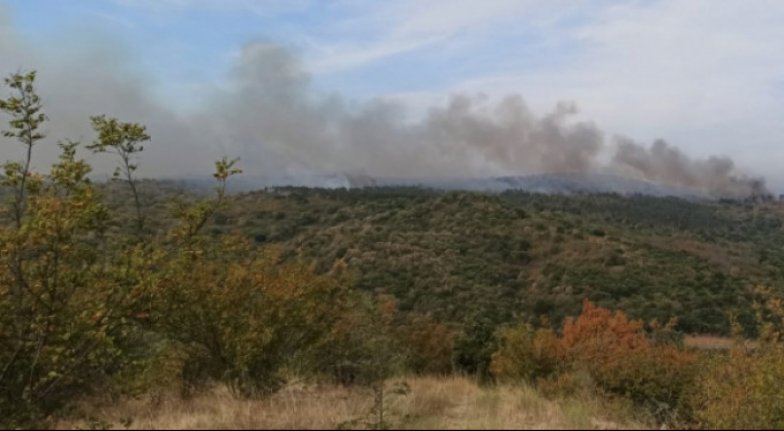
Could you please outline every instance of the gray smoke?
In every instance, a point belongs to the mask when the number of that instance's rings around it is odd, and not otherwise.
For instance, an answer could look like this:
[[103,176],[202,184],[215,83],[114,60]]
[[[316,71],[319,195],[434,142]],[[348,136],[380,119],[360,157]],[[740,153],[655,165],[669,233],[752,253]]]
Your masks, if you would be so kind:
[[[42,49],[29,46],[12,31],[0,6],[0,71],[10,73],[23,67],[39,69],[40,87],[50,117],[48,141],[36,150],[42,168],[56,158],[55,140],[68,137],[89,141],[94,138],[87,118],[100,113],[146,124],[153,138],[144,153],[142,175],[154,177],[190,176],[209,173],[211,161],[223,155],[241,156],[243,169],[250,175],[309,175],[343,173],[381,177],[477,177],[547,173],[589,173],[610,172],[676,186],[699,188],[715,194],[749,195],[761,184],[738,173],[729,158],[691,159],[675,148],[659,140],[648,148],[623,137],[608,145],[601,130],[592,123],[576,120],[577,109],[573,103],[561,103],[543,117],[533,113],[518,94],[495,101],[480,95],[453,95],[444,106],[434,106],[421,118],[411,122],[403,105],[387,101],[351,102],[339,95],[321,95],[312,88],[306,71],[290,50],[272,43],[252,43],[243,49],[224,86],[204,89],[204,105],[184,115],[153,97],[154,83],[137,67],[131,50],[110,38],[70,38]],[[4,159],[18,157],[19,148],[4,142],[0,154]],[[601,152],[615,151],[609,164],[599,161]],[[103,159],[96,165],[101,172],[108,172],[111,160]]]
[[738,173],[731,158],[713,156],[703,160],[693,160],[677,148],[662,140],[657,140],[647,148],[626,137],[615,137],[616,148],[612,163],[613,168],[624,174],[663,184],[707,190],[715,195],[735,197],[754,196],[767,193],[763,180]]
[[191,127],[201,128],[208,124],[213,139],[235,149],[253,165],[271,157],[293,167],[325,173],[338,172],[365,172],[375,176],[475,176],[555,170],[569,172],[584,171],[591,168],[593,158],[601,146],[601,133],[591,124],[568,125],[568,118],[577,112],[573,105],[562,104],[544,118],[537,118],[525,105],[521,97],[512,95],[495,104],[479,96],[455,95],[446,105],[432,108],[422,120],[412,123],[404,121],[405,109],[400,105],[377,100],[355,107],[338,95],[318,98],[310,87],[307,75],[289,51],[272,44],[254,44],[246,47],[232,75],[230,89],[214,95],[207,110],[196,115]]
[[404,106],[376,100],[354,108],[338,95],[318,99],[310,88],[306,74],[289,52],[277,45],[255,44],[246,47],[232,76],[232,90],[217,94],[210,104],[210,110],[201,114],[199,124],[212,122],[215,139],[222,139],[226,145],[240,144],[243,157],[269,156],[270,152],[285,162],[307,169],[323,172],[364,172],[377,176],[475,176],[548,171],[580,172],[591,169],[594,157],[601,146],[601,134],[596,127],[586,123],[569,124],[568,119],[577,112],[573,105],[561,104],[550,114],[539,119],[528,109],[520,96],[511,96],[495,103],[478,96],[454,95],[445,106],[432,107],[421,121],[406,123]]

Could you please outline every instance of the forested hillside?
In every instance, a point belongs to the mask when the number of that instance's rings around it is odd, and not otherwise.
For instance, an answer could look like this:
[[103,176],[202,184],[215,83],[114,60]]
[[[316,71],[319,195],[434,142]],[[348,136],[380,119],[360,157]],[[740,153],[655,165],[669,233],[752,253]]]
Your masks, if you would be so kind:
[[558,325],[565,316],[577,314],[585,297],[602,306],[621,309],[643,320],[678,318],[678,329],[687,333],[729,334],[729,316],[733,314],[752,332],[754,288],[758,286],[779,287],[784,283],[784,207],[781,203],[749,204],[734,202],[689,201],[673,198],[610,195],[549,195],[512,192],[489,194],[406,188],[323,189],[281,188],[233,196],[231,206],[217,214],[208,231],[214,236],[240,231],[258,246],[276,245],[283,250],[283,257],[304,256],[320,272],[327,272],[340,261],[357,277],[357,288],[394,295],[401,310],[430,314],[439,320],[466,326],[483,320],[497,324],[520,319],[537,323],[542,316]]

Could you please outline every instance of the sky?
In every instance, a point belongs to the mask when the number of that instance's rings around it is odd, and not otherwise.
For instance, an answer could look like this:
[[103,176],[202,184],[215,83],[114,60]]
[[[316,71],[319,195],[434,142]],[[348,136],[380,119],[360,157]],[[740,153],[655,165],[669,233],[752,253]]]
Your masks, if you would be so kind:
[[414,122],[455,94],[484,95],[492,100],[519,93],[532,111],[545,115],[561,102],[573,103],[579,111],[574,118],[598,125],[605,136],[626,136],[647,144],[662,137],[693,158],[731,156],[740,171],[765,176],[773,187],[784,188],[784,34],[784,1],[678,0],[614,1],[592,0],[473,0],[336,0],[331,2],[310,0],[0,0],[0,74],[32,66],[44,73],[66,76],[86,62],[106,76],[122,77],[119,86],[130,80],[150,93],[137,110],[146,104],[184,115],[201,112],[216,102],[215,93],[230,91],[237,67],[249,44],[262,43],[283,47],[307,80],[308,93],[325,99],[337,94],[344,109],[365,110],[368,103],[387,101],[404,108],[404,117]]

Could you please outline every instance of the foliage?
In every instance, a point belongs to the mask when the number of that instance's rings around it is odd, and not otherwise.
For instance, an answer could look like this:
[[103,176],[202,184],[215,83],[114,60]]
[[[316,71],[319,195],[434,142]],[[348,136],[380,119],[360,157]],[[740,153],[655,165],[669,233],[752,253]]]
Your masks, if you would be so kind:
[[42,105],[40,97],[35,90],[36,71],[31,71],[27,73],[14,73],[3,81],[11,89],[13,94],[4,100],[0,99],[0,111],[4,112],[11,117],[9,123],[10,129],[1,131],[3,136],[15,139],[25,147],[26,155],[22,163],[9,161],[3,164],[5,175],[3,185],[12,187],[15,191],[15,197],[12,205],[14,220],[18,228],[20,229],[24,212],[26,185],[29,176],[32,157],[32,150],[34,145],[46,136],[39,131],[39,127],[48,119],[42,111]]
[[779,429],[784,427],[784,396],[781,390],[781,383],[784,379],[784,344],[778,324],[784,313],[781,300],[774,298],[769,299],[763,310],[772,320],[762,319],[762,335],[755,345],[738,338],[727,355],[712,357],[700,373],[689,395],[688,401],[693,413],[693,421],[703,428],[742,429]]
[[619,311],[615,312],[599,307],[586,300],[581,314],[576,318],[567,320],[559,338],[549,329],[535,330],[529,326],[510,328],[501,332],[501,348],[494,354],[491,369],[497,378],[523,380],[533,383],[542,379],[550,389],[555,387],[574,388],[582,370],[597,388],[607,393],[619,395],[647,408],[661,420],[672,420],[680,405],[685,390],[692,381],[696,356],[681,349],[671,342],[654,343],[645,333],[642,322],[629,319],[625,314]]
[[[558,328],[567,316],[579,314],[583,297],[604,307],[624,310],[630,317],[644,321],[678,319],[677,332],[729,335],[729,314],[734,312],[749,337],[755,335],[752,284],[780,285],[784,282],[784,253],[779,245],[784,240],[779,203],[750,207],[738,204],[684,201],[679,199],[608,195],[541,195],[518,192],[499,194],[437,191],[417,188],[308,189],[288,187],[227,196],[231,204],[205,227],[217,236],[237,229],[259,246],[280,245],[283,259],[300,258],[314,263],[316,271],[328,272],[336,261],[343,261],[356,275],[356,284],[364,292],[394,294],[401,312],[428,316],[463,333],[476,333],[483,326],[499,327],[520,320],[537,325],[542,315]],[[599,228],[604,236],[592,234]]]
[[406,351],[406,368],[411,372],[423,374],[447,374],[453,372],[453,354],[457,334],[455,330],[444,324],[435,321],[431,316],[411,313],[405,317],[401,323],[396,324],[393,330],[396,338],[400,344]]
[[630,320],[620,311],[613,312],[594,305],[586,299],[581,316],[567,321],[563,329],[563,345],[571,359],[578,366],[586,369],[600,388],[608,392],[621,395],[647,407],[661,419],[668,419],[680,405],[684,391],[692,381],[696,356],[681,349],[671,343],[654,343],[646,335],[641,321]]
[[389,395],[405,395],[407,387],[399,385],[388,387],[387,380],[403,370],[405,363],[405,352],[396,336],[393,324],[396,312],[396,305],[393,298],[383,295],[373,298],[365,294],[353,295],[347,307],[340,310],[340,317],[328,335],[314,350],[311,359],[311,368],[327,374],[333,380],[344,385],[356,384],[370,388],[373,394],[373,403],[368,413],[369,421],[357,419],[350,423],[355,424],[363,422],[372,429],[386,429],[387,399]]
[[387,296],[373,298],[364,294],[353,294],[344,308],[338,312],[338,319],[332,327],[329,333],[313,351],[311,368],[325,373],[338,382],[344,384],[358,384],[372,387],[383,383],[385,379],[399,372],[405,359],[403,349],[394,336],[392,324],[396,310],[393,299]]
[[475,319],[458,337],[455,344],[454,354],[456,367],[462,372],[479,376],[482,379],[489,377],[492,355],[496,348],[495,343],[495,330],[496,326],[492,320],[483,316]]
[[146,128],[139,124],[122,122],[115,118],[108,118],[104,115],[91,117],[93,127],[98,135],[98,139],[86,147],[96,153],[112,151],[120,158],[120,164],[113,173],[114,179],[123,178],[127,183],[133,195],[136,217],[137,228],[140,233],[144,230],[144,216],[134,173],[138,168],[138,164],[133,158],[144,149],[142,143],[150,140],[150,136],[146,132]]
[[277,388],[282,381],[281,369],[329,330],[336,317],[334,310],[340,307],[344,290],[333,278],[313,275],[304,265],[294,264],[277,265],[277,255],[271,251],[261,254],[251,252],[242,240],[226,238],[217,244],[194,244],[166,264],[157,278],[143,294],[151,305],[149,323],[151,329],[178,343],[192,353],[188,359],[189,374],[184,375],[185,384],[192,385],[211,380],[224,382],[237,393],[248,395],[267,393]]
[[14,226],[4,227],[0,233],[0,245],[4,253],[0,257],[0,384],[0,413],[13,423],[23,423],[56,408],[72,396],[101,384],[123,361],[118,338],[131,339],[134,334],[125,317],[126,294],[111,282],[111,275],[100,252],[100,237],[108,214],[86,177],[90,167],[83,161],[75,159],[76,143],[63,144],[61,159],[47,176],[31,175],[28,185],[26,211],[19,228]]
[[566,351],[561,341],[551,328],[534,329],[531,324],[523,324],[518,326],[503,329],[499,334],[500,342],[499,349],[493,353],[490,371],[494,377],[502,380],[534,382],[538,379],[546,378],[559,371],[566,363]]
[[700,374],[690,400],[694,413],[694,420],[704,428],[717,429],[779,429],[784,427],[784,402],[782,398],[781,383],[784,379],[784,348],[780,345],[763,345],[760,350],[749,350],[746,346],[738,345],[732,349],[727,358],[715,358]]

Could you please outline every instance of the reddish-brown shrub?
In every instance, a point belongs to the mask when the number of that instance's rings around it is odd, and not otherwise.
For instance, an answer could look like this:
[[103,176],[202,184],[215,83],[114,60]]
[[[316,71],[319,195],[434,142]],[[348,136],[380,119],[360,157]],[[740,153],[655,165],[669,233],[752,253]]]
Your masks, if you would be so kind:
[[455,331],[446,325],[434,321],[431,317],[426,315],[412,314],[407,317],[403,324],[396,329],[396,335],[400,343],[407,350],[407,365],[410,370],[417,373],[429,373],[444,374],[452,371],[452,357],[456,335]]
[[686,352],[672,343],[654,343],[646,335],[642,321],[630,319],[620,311],[615,312],[596,306],[586,299],[581,316],[568,320],[564,325],[562,341],[570,360],[577,366],[585,368],[592,376],[598,387],[608,392],[625,396],[636,402],[650,406],[656,412],[670,412],[680,404],[681,395],[693,377],[693,366],[697,358],[693,353]]
[[[579,381],[589,381],[599,389],[610,394],[620,395],[647,407],[661,419],[673,413],[678,406],[685,388],[692,380],[696,356],[681,349],[665,337],[656,337],[665,341],[654,342],[646,334],[642,321],[630,319],[620,311],[615,312],[596,306],[586,299],[581,316],[566,320],[561,337],[549,330],[534,330],[529,325],[507,329],[500,333],[500,348],[493,356],[491,371],[498,378],[520,379],[556,388],[575,386],[573,377],[579,375],[586,376]],[[655,325],[656,331],[661,332],[668,329]],[[570,374],[569,378],[560,378],[565,373]]]
[[609,310],[597,306],[585,299],[582,312],[577,318],[568,318],[564,324],[562,338],[563,346],[573,354],[578,354],[582,360],[598,360],[613,356],[614,352],[620,350],[634,350],[650,344],[642,330],[643,322],[628,319],[624,313],[618,311],[614,313]]

